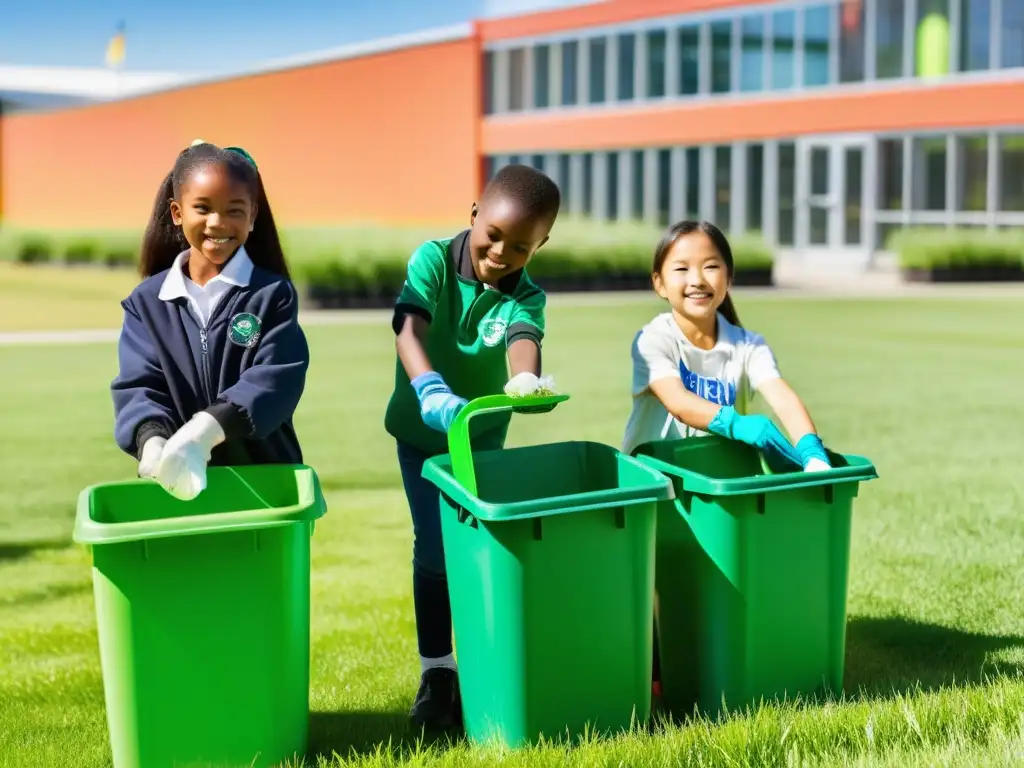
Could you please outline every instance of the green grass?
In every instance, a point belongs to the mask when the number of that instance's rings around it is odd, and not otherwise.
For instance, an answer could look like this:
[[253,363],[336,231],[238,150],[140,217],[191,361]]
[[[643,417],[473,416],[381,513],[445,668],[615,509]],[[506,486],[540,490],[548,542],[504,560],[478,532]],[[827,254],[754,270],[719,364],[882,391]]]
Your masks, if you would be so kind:
[[[864,485],[855,507],[849,599],[846,692],[842,700],[766,706],[717,724],[703,722],[515,753],[473,749],[464,744],[419,746],[402,725],[418,676],[410,587],[411,532],[393,451],[380,423],[394,369],[388,324],[310,328],[314,365],[297,424],[309,461],[321,475],[331,509],[314,536],[310,765],[651,766],[825,765],[832,766],[1005,765],[1024,761],[1024,610],[1022,437],[1024,401],[1015,394],[1024,373],[1024,310],[1016,300],[757,301],[740,300],[740,316],[772,342],[784,373],[804,397],[831,447],[870,456],[882,478]],[[87,553],[69,544],[75,497],[89,483],[129,477],[135,466],[112,446],[108,385],[117,364],[113,345],[4,348],[0,402],[0,694],[0,767],[110,765]],[[517,418],[510,437],[514,444],[577,438],[619,443],[628,408],[629,344],[636,329],[659,309],[653,301],[552,310],[545,360],[548,371],[573,398],[548,415]]]

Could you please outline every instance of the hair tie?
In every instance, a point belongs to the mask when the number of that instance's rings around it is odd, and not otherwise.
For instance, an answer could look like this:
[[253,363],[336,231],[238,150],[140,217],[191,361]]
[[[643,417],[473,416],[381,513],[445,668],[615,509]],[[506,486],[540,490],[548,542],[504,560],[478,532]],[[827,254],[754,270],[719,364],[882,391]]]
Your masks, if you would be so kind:
[[244,158],[253,168],[258,170],[258,166],[252,156],[243,148],[235,146],[225,147],[225,150],[238,154]]

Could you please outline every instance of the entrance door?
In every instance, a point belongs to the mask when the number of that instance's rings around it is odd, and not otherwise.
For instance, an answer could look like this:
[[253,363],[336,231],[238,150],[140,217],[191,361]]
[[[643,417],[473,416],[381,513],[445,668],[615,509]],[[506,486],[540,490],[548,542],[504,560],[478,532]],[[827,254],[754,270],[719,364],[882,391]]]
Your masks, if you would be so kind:
[[856,262],[867,264],[869,260],[864,212],[866,195],[865,168],[868,159],[867,142],[864,138],[819,137],[801,140],[798,161],[798,176],[797,245],[804,257],[822,265]]

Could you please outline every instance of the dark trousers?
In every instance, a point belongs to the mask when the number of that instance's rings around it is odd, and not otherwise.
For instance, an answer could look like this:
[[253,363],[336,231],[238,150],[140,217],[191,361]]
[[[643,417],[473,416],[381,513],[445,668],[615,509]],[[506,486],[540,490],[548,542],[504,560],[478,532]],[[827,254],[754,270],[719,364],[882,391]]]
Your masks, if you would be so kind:
[[438,658],[452,653],[452,622],[441,529],[438,488],[421,477],[423,464],[431,456],[399,441],[397,449],[402,478],[411,513],[414,533],[413,556],[413,591],[419,653],[424,658]]

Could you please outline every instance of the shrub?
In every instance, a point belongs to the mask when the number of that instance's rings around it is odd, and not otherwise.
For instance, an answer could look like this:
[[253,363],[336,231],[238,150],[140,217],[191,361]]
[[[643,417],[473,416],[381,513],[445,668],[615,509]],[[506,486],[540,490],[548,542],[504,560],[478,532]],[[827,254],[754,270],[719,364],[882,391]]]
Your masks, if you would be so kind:
[[905,270],[927,270],[947,268],[967,269],[976,268],[1020,268],[1024,262],[1024,235],[1016,231],[961,229],[904,229],[893,234],[887,241],[887,247],[897,254],[900,267]]

